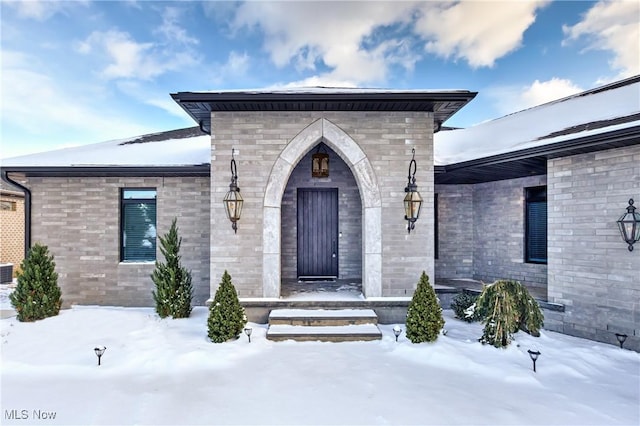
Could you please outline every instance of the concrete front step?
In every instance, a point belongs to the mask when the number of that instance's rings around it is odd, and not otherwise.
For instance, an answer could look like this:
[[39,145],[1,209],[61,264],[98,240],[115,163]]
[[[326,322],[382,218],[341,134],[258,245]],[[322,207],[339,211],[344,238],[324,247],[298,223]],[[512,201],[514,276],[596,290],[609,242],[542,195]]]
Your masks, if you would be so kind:
[[373,310],[369,309],[277,309],[270,312],[269,319],[269,328],[267,332],[267,339],[277,341],[287,340],[306,341],[330,341],[334,342],[380,340],[382,335],[377,325],[377,316]]
[[267,334],[267,339],[274,341],[282,341],[286,340],[305,341],[341,342],[354,341],[365,341],[378,340],[382,338],[381,330],[374,324],[359,324],[355,325],[335,326],[303,326],[281,325],[270,325]]
[[336,326],[366,324],[377,324],[377,315],[373,310],[369,309],[279,309],[272,310],[269,316],[269,325],[318,326]]

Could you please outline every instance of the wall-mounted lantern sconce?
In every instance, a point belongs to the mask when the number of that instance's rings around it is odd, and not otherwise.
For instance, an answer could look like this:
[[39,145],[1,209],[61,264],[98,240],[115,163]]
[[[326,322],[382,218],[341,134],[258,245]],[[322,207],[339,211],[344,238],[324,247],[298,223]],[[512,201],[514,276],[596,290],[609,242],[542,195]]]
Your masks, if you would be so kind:
[[229,186],[229,190],[225,196],[223,201],[228,219],[232,222],[232,227],[235,233],[237,233],[237,221],[240,219],[243,205],[243,199],[240,193],[240,189],[237,185],[237,172],[236,163],[234,157],[235,150],[232,148],[231,171],[231,182]]
[[409,234],[415,227],[415,223],[419,217],[422,202],[422,198],[417,190],[417,186],[415,182],[415,175],[417,167],[415,159],[415,149],[412,149],[413,158],[410,162],[409,167],[408,183],[404,190],[406,194],[404,200],[405,218],[408,222],[407,228]]
[[[312,177],[321,178],[329,176],[329,156],[322,144],[319,144],[315,154],[313,154],[312,159]],[[320,152],[322,148],[324,152]]]
[[633,252],[633,244],[640,241],[640,213],[636,213],[636,208],[633,206],[634,200],[630,199],[628,202],[627,212],[621,216],[617,222],[622,238],[628,245],[628,250]]

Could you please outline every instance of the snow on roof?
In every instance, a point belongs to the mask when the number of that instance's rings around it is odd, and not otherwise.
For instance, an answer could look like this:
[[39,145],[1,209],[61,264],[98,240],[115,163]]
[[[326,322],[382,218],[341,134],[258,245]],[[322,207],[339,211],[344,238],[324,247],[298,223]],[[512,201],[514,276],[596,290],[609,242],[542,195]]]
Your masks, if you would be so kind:
[[455,93],[468,93],[468,90],[458,89],[391,89],[369,88],[345,87],[309,86],[301,86],[297,87],[272,87],[256,89],[216,90],[205,91],[200,93],[224,94],[226,93],[235,94],[308,94],[400,94],[404,94]]
[[127,139],[114,140],[105,142],[4,159],[2,159],[2,167],[106,167],[139,166],[143,167],[164,166],[185,166],[210,164],[211,146],[211,137],[203,133],[197,128],[197,127],[141,136]]
[[586,92],[535,107],[467,128],[437,132],[434,136],[434,157],[436,165],[447,165],[540,146],[549,145],[566,140],[640,125],[640,78],[629,79],[630,84],[612,84],[610,89],[602,88]]
[[[465,129],[443,130],[434,135],[435,145],[435,165],[447,165],[538,146],[548,145],[570,139],[640,125],[640,76],[624,81],[535,107]],[[117,140],[11,158],[2,160],[2,167],[52,167],[185,166],[211,164],[211,139],[197,127],[193,127],[127,139]],[[290,89],[273,89],[271,93],[385,93],[380,89],[361,89],[313,87]],[[389,93],[425,92],[415,90],[388,90]],[[263,89],[258,93],[268,93],[270,89]]]

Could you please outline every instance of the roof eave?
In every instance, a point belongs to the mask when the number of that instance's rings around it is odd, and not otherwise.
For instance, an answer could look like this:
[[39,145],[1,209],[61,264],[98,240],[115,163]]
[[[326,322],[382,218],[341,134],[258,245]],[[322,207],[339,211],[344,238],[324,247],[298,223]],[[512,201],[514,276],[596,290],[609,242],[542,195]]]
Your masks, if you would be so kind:
[[452,164],[436,166],[436,184],[462,184],[487,182],[542,174],[546,173],[546,161],[550,159],[640,144],[640,125],[559,142],[553,144],[534,147]]
[[299,112],[306,111],[415,111],[433,112],[437,128],[473,99],[478,92],[461,91],[407,91],[356,92],[352,93],[339,92],[333,93],[277,92],[180,92],[171,94],[172,97],[203,130],[210,133],[211,129],[211,113],[215,111],[226,112],[287,111]]
[[210,176],[210,164],[204,164],[200,165],[162,166],[12,166],[0,168],[1,172],[18,173],[34,177],[111,177],[115,176],[120,177],[161,177],[184,176]]

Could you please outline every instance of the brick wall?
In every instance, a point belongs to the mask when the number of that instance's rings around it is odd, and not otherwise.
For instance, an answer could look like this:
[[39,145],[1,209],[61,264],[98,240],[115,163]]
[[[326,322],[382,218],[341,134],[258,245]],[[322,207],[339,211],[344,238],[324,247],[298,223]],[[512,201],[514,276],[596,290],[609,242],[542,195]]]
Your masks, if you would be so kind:
[[[30,177],[26,185],[32,191],[32,241],[46,244],[55,259],[64,305],[85,304],[132,306],[153,306],[152,291],[155,287],[150,277],[155,263],[120,263],[120,188],[157,188],[157,231],[160,236],[167,232],[174,217],[178,218],[179,233],[182,238],[181,252],[183,265],[192,271],[194,291],[194,304],[203,305],[209,297],[209,179],[205,177],[129,178],[94,177],[44,178]],[[157,255],[159,260],[163,259],[158,249]]]
[[439,236],[438,247],[438,257],[435,261],[435,279],[449,279],[472,278],[474,270],[473,256],[474,238],[474,215],[469,212],[474,212],[473,195],[473,185],[435,185],[435,191],[438,197],[438,232]]
[[548,290],[549,300],[566,305],[562,326],[557,330],[568,334],[616,344],[614,332],[624,333],[630,336],[624,346],[640,351],[640,247],[636,247],[633,252],[629,252],[618,231],[616,221],[625,211],[630,197],[640,206],[640,144],[635,146],[548,160],[548,215],[549,237]]
[[[288,143],[312,124],[323,118],[328,120],[352,138],[363,152],[373,168],[370,185],[379,192],[381,228],[377,230],[381,243],[381,252],[378,256],[382,280],[381,295],[387,296],[411,294],[423,269],[433,277],[433,190],[432,115],[427,113],[321,112],[260,112],[222,113],[216,112],[212,114],[213,142],[211,176],[211,229],[212,241],[211,254],[212,294],[216,290],[223,271],[227,269],[232,276],[241,297],[263,297],[263,267],[269,254],[263,252],[263,234],[279,241],[280,229],[270,229],[264,208],[265,192],[268,182],[280,173],[279,156]],[[420,219],[411,235],[407,234],[402,203],[412,147],[416,148],[417,171],[416,178],[424,203]],[[228,190],[230,160],[232,148],[240,149],[236,159],[238,166],[239,184],[245,203],[237,234],[232,231],[221,201]],[[374,232],[366,232],[367,238],[377,238]],[[313,146],[320,140],[313,140]]]
[[546,185],[546,176],[534,176],[525,178],[491,182],[474,185],[473,197],[474,211],[474,242],[473,246],[474,260],[474,278],[486,282],[492,282],[499,279],[512,279],[517,280],[529,287],[537,287],[543,290],[546,286],[547,280],[547,265],[529,263],[525,262],[524,244],[525,240],[525,199],[524,188]]
[[24,257],[25,220],[24,211],[24,199],[23,197],[2,193],[0,199],[9,206],[15,206],[15,210],[11,208],[0,210],[0,263],[9,263],[13,264],[14,275]]
[[547,265],[525,263],[524,242],[525,213],[524,188],[545,185],[547,180],[545,176],[530,177],[471,185],[437,185],[439,216],[439,257],[436,261],[436,278],[471,278],[489,283],[499,279],[515,279],[540,293],[545,293],[547,281]]

